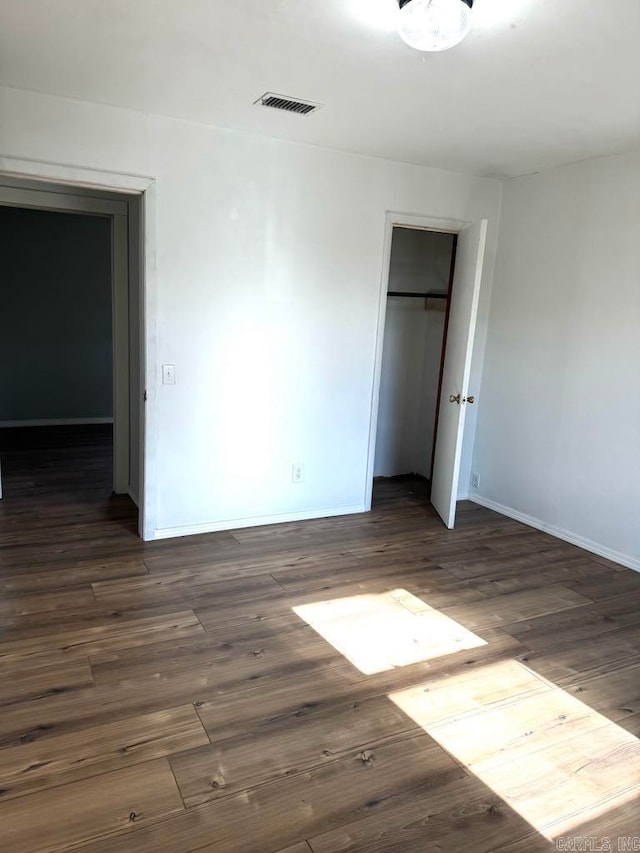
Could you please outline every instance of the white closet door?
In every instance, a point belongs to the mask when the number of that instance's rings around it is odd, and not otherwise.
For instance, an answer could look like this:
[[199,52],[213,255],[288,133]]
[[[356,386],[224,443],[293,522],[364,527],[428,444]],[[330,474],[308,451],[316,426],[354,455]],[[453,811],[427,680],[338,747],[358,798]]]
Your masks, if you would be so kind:
[[487,230],[487,221],[483,220],[472,225],[460,232],[457,245],[455,268],[450,304],[450,313],[434,461],[433,479],[431,489],[431,502],[448,528],[454,528],[464,428],[472,354],[474,340]]

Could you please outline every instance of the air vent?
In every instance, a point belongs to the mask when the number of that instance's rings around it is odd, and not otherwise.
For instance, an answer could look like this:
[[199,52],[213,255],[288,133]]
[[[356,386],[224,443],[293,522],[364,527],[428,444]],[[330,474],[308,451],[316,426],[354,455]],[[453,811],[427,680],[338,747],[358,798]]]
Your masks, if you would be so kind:
[[301,115],[308,115],[318,110],[321,105],[306,101],[295,99],[289,97],[267,92],[256,101],[255,104]]

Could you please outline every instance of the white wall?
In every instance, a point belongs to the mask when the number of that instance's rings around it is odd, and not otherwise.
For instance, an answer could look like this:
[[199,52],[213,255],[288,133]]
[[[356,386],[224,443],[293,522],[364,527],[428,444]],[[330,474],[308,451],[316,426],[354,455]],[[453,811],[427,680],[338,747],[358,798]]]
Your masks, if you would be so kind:
[[[476,379],[482,360],[487,302],[491,284],[501,192],[500,182],[372,159],[76,101],[5,89],[0,94],[0,151],[6,156],[69,164],[77,167],[151,176],[156,179],[153,229],[156,251],[147,344],[157,343],[147,414],[149,434],[157,440],[157,470],[144,472],[157,488],[150,491],[158,535],[243,524],[243,519],[323,513],[364,506],[378,301],[387,209],[470,221],[485,217],[491,222],[475,363]],[[176,363],[177,385],[159,386],[161,362]],[[291,463],[306,464],[306,483],[291,484]],[[470,418],[466,443],[466,487],[474,424]]]
[[[374,476],[390,476],[413,473],[430,476],[438,382],[442,351],[446,302],[442,300],[430,300],[425,311],[425,301],[420,299],[390,297],[387,302],[376,441]],[[446,292],[448,288],[453,244],[453,236],[421,230],[394,228],[390,261],[389,290],[408,292]]]
[[0,425],[61,420],[98,420],[111,418],[113,414],[112,364],[111,257],[111,226],[108,218],[23,209],[0,205],[0,255],[2,266],[0,287]]
[[481,474],[480,497],[629,565],[640,568],[640,305],[640,152],[581,163],[506,183],[500,242],[492,304],[473,468]]

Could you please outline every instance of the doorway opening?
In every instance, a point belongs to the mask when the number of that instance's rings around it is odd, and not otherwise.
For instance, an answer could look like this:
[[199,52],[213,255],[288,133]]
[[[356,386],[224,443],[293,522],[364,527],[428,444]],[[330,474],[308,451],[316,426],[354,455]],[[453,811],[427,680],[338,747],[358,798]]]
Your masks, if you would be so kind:
[[397,225],[393,226],[387,290],[375,453],[373,505],[377,506],[395,496],[412,494],[428,500],[430,496],[450,299],[458,235]]
[[0,474],[2,486],[0,511],[4,517],[32,517],[36,526],[45,518],[101,523],[112,518],[138,532],[138,511],[142,495],[142,312],[140,254],[142,204],[140,196],[8,177],[0,179],[0,246],[4,269],[0,291],[0,349],[3,367],[0,377]]
[[[408,490],[429,500],[448,528],[455,526],[466,410],[476,402],[476,394],[469,391],[471,367],[488,224],[486,219],[470,223],[388,213],[384,262],[380,296],[365,505],[372,508],[376,480],[376,499],[386,501],[402,482],[408,485]],[[389,492],[391,482],[397,487]]]

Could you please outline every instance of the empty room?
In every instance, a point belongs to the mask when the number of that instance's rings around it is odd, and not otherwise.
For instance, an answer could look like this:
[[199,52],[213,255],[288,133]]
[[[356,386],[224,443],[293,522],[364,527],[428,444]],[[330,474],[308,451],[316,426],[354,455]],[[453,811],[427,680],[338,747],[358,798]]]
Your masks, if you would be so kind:
[[523,853],[640,850],[640,150],[640,4],[635,0],[588,4],[547,0],[145,0],[134,2],[0,0],[0,844],[3,853]]

